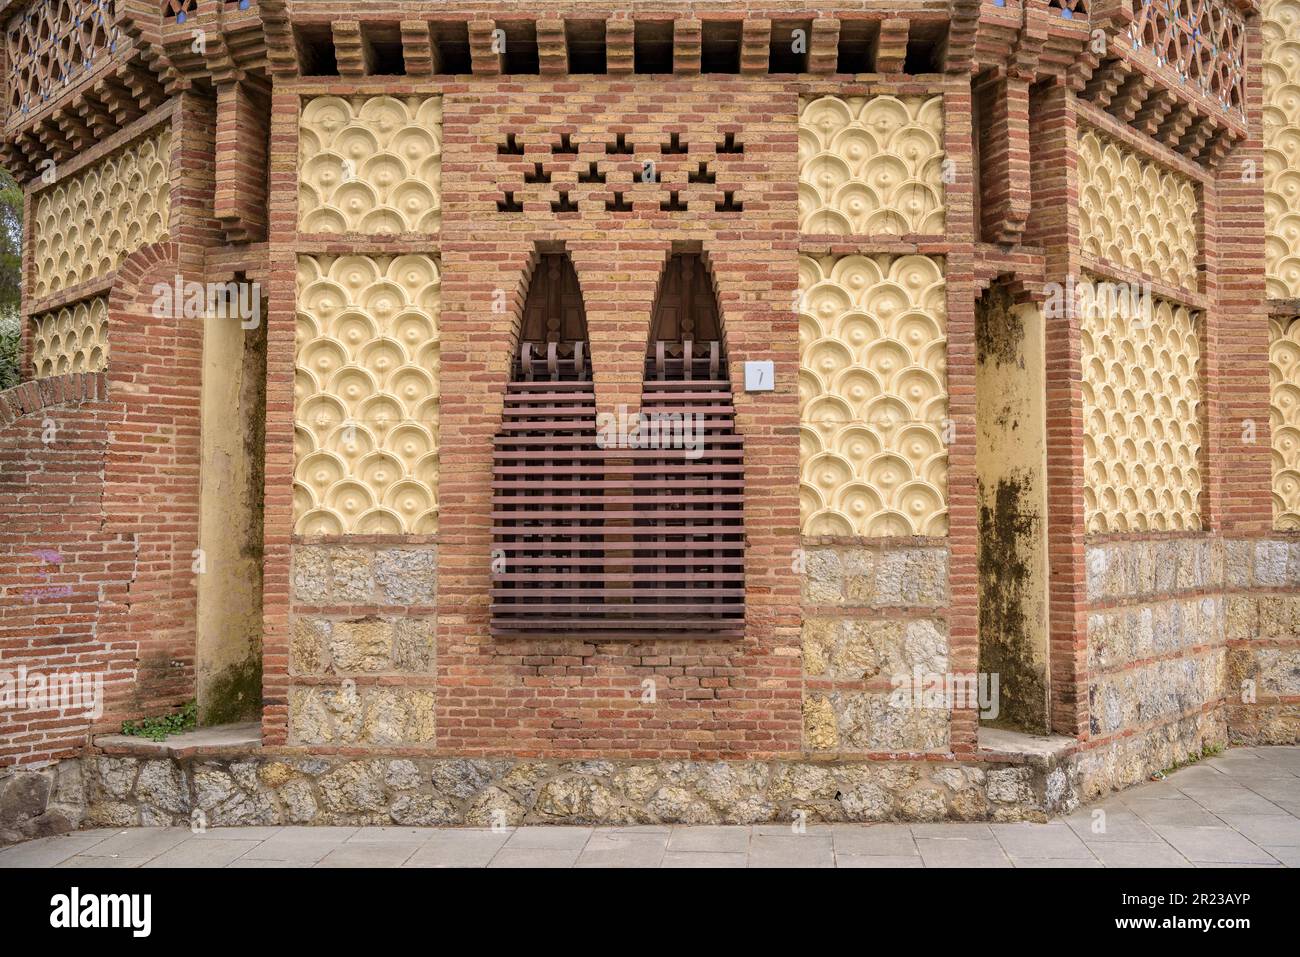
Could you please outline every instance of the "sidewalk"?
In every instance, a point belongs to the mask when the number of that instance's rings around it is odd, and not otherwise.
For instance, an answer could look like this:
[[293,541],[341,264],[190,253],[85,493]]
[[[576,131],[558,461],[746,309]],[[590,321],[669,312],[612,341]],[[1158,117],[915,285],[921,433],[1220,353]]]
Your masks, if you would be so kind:
[[1164,780],[1140,785],[1048,824],[987,824],[979,823],[810,825],[800,834],[787,825],[694,827],[656,826],[609,828],[529,826],[504,830],[383,827],[285,827],[215,828],[197,835],[184,828],[97,829],[25,843],[0,851],[0,867],[862,867],[1149,867],[1300,866],[1300,747],[1238,748],[1174,773]]

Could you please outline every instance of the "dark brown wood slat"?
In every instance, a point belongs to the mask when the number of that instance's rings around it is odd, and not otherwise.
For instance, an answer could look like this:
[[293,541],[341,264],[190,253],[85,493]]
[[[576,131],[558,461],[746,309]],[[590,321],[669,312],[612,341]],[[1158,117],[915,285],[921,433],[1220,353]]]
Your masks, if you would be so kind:
[[642,434],[690,439],[691,448],[600,448],[597,443],[594,390],[588,369],[560,359],[550,370],[545,360],[518,363],[505,398],[501,425],[495,439],[493,493],[493,547],[509,557],[505,573],[494,574],[490,609],[494,634],[515,635],[578,631],[587,636],[668,633],[717,637],[744,632],[743,440],[735,432],[729,380],[711,377],[708,358],[691,363],[691,380],[673,381],[686,373],[683,364],[668,357],[663,366],[664,379],[644,383]]

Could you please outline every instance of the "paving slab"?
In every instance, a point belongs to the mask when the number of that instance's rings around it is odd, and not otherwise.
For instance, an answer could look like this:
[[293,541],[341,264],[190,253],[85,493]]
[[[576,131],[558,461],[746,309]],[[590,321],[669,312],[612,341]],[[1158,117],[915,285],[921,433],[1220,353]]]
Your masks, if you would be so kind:
[[1065,823],[1086,843],[1101,842],[1144,843],[1162,843],[1162,838],[1147,824],[1129,809],[1120,806],[1112,809],[1106,809],[1104,817],[1097,817],[1088,809],[1077,812],[1065,819]]
[[1088,869],[1106,867],[1099,860],[1094,857],[1075,859],[1018,858],[1012,857],[1013,867],[1021,869],[1030,868],[1079,868]]
[[837,868],[906,868],[910,869],[923,868],[925,865],[919,853],[915,856],[899,856],[842,854],[837,852],[835,858]]
[[801,835],[777,836],[762,834],[754,834],[749,855],[751,868],[793,867],[808,868],[826,868],[835,866],[832,842],[829,835],[805,834]]
[[927,868],[932,867],[985,867],[1008,868],[1013,865],[997,841],[990,839],[957,840],[917,836],[916,842],[918,850]]
[[748,868],[748,854],[744,852],[677,852],[669,850],[659,864],[663,868]]
[[70,858],[87,852],[105,840],[107,835],[99,831],[52,836],[22,843],[0,851],[0,868],[17,867],[50,867]]
[[194,837],[188,828],[138,828],[121,831],[99,842],[85,852],[87,856],[110,857],[115,856],[152,859]]
[[751,828],[742,826],[678,826],[672,828],[667,847],[670,852],[748,853],[751,836]]
[[418,846],[404,841],[391,840],[377,841],[363,841],[349,840],[330,850],[315,866],[319,868],[364,867],[397,868],[401,866],[418,850]]
[[520,847],[516,848],[504,847],[496,854],[488,865],[489,868],[570,868],[574,866],[580,853],[579,849],[573,848]]
[[593,829],[589,827],[535,826],[515,828],[506,842],[506,848],[513,850],[531,849],[548,850],[580,850],[590,839]]
[[1184,796],[1176,800],[1147,800],[1126,802],[1127,806],[1142,820],[1153,827],[1158,825],[1175,826],[1202,826],[1207,827],[1222,826],[1222,821],[1212,813],[1193,800]]
[[1088,844],[1089,848],[1106,868],[1189,868],[1193,866],[1187,858],[1167,843],[1153,844],[1143,843],[1100,842]]
[[446,829],[432,836],[417,848],[415,852],[402,866],[407,867],[485,867],[506,842],[509,836],[507,832],[476,831],[462,832]]
[[1193,827],[1156,825],[1155,829],[1171,846],[1192,862],[1257,863],[1274,863],[1276,859],[1239,833],[1227,827]]
[[[315,835],[295,833],[286,831],[258,844],[247,856],[251,859],[265,859],[292,862],[316,863],[337,847],[345,843],[347,837],[338,833]],[[293,830],[310,830],[305,828]],[[350,833],[356,829],[348,829]]]
[[144,868],[192,868],[225,867],[259,845],[257,841],[227,840],[200,840],[191,838],[156,856],[143,865]]
[[1007,855],[1014,859],[1046,858],[1066,860],[1070,859],[1093,860],[1093,856],[1083,841],[1068,825],[1059,822],[1044,824],[1020,823],[992,825],[992,832]]
[[1276,815],[1283,812],[1278,805],[1255,792],[1244,787],[1231,789],[1207,788],[1196,786],[1189,786],[1181,789],[1182,793],[1221,818],[1226,814],[1251,815]]
[[837,858],[841,855],[865,856],[920,857],[910,827],[904,824],[883,824],[879,825],[838,825],[832,828],[832,836]]
[[948,840],[994,840],[993,834],[988,823],[927,823],[909,825],[914,838],[932,838]]
[[1300,820],[1288,814],[1269,815],[1259,814],[1250,815],[1226,814],[1222,818],[1228,825],[1254,843],[1260,845],[1300,846]]

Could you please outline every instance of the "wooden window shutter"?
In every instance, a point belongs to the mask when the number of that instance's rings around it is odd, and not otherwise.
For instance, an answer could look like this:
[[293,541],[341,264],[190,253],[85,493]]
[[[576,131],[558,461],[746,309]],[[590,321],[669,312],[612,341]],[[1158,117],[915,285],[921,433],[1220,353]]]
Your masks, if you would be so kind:
[[661,276],[645,363],[641,423],[637,441],[598,443],[585,313],[577,277],[565,254],[541,255],[526,297],[520,339],[496,443],[492,516],[494,541],[491,628],[494,635],[568,634],[589,637],[739,637],[744,631],[743,442],[736,432],[720,317],[706,262],[700,254],[672,255]]

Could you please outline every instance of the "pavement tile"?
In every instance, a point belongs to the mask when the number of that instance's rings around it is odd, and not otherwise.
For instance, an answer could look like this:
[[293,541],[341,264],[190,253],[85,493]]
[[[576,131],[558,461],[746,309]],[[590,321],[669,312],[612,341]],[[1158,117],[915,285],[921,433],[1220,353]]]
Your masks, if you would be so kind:
[[1271,801],[1282,803],[1285,802],[1300,803],[1300,779],[1271,778],[1258,780],[1251,784],[1249,790]]
[[439,829],[418,847],[413,855],[404,863],[403,867],[484,867],[507,841],[511,832],[486,829]]
[[897,856],[875,855],[842,854],[837,852],[836,857],[836,868],[923,868],[925,864],[919,854],[915,856]]
[[1207,827],[1222,826],[1222,820],[1189,798],[1182,797],[1178,800],[1147,800],[1126,802],[1128,807],[1141,819],[1149,825],[1186,826],[1203,826]]
[[1265,845],[1261,848],[1287,867],[1300,867],[1300,847],[1289,846]]
[[576,862],[580,853],[578,848],[507,847],[501,849],[493,858],[487,867],[492,868],[571,868]]
[[795,867],[834,867],[834,858],[832,844],[829,834],[824,836],[810,834],[785,836],[781,837],[755,834],[751,843],[750,868]]
[[1012,867],[1011,862],[996,840],[990,839],[955,840],[917,836],[916,844],[926,867]]
[[934,838],[948,840],[994,840],[993,834],[988,824],[980,823],[925,823],[909,825],[914,838]]
[[78,855],[53,866],[57,868],[85,868],[128,869],[139,868],[148,862],[148,858],[106,857],[94,857]]
[[833,843],[837,855],[906,857],[920,857],[910,827],[904,824],[881,824],[877,825],[837,825],[832,828]]
[[151,859],[170,850],[181,843],[195,839],[188,828],[133,828],[114,835],[96,844],[84,853],[88,856],[115,856]]
[[357,841],[351,839],[329,851],[315,866],[319,868],[360,867],[372,867],[393,868],[402,866],[417,850],[418,846],[411,843],[391,841]]
[[1008,855],[1014,859],[1042,858],[1051,859],[1074,859],[1091,860],[1093,856],[1083,841],[1064,823],[1054,822],[1045,824],[1017,823],[991,825],[994,836]]
[[1012,857],[1013,866],[1020,869],[1033,868],[1072,868],[1095,869],[1105,867],[1102,863],[1094,857],[1070,859],[1022,858]]
[[325,835],[313,838],[300,837],[281,834],[258,844],[247,856],[252,859],[263,859],[298,862],[315,863],[320,860],[333,850],[345,843],[345,837]]
[[256,841],[220,839],[203,840],[190,838],[148,861],[143,868],[185,868],[224,867],[259,845]]
[[21,867],[49,867],[75,856],[86,853],[104,841],[107,837],[102,831],[94,831],[52,836],[18,844],[0,851],[0,868]]
[[1275,814],[1271,815],[1257,814],[1223,814],[1223,818],[1226,823],[1257,845],[1300,846],[1300,820],[1288,814]]
[[732,852],[747,853],[751,837],[750,827],[742,826],[678,826],[672,828],[667,847],[670,852]]
[[1107,810],[1104,817],[1094,815],[1090,809],[1082,809],[1066,818],[1065,822],[1085,843],[1106,842],[1137,843],[1161,843],[1162,839],[1151,827],[1129,809],[1120,806],[1116,809]]
[[560,849],[578,851],[588,842],[594,830],[590,827],[537,826],[515,828],[506,842],[506,848],[511,850],[534,849]]
[[1188,868],[1192,866],[1188,860],[1172,847],[1165,843],[1157,844],[1138,843],[1132,844],[1117,842],[1089,843],[1089,848],[1107,868],[1156,868],[1160,867],[1181,868]]
[[1272,815],[1282,813],[1280,807],[1252,790],[1244,788],[1225,789],[1190,786],[1183,789],[1183,793],[1211,812],[1221,817],[1227,814]]
[[1276,859],[1239,833],[1227,827],[1196,827],[1155,825],[1155,829],[1169,844],[1189,860],[1194,862],[1259,863],[1273,863]]
[[687,852],[670,850],[664,856],[660,866],[665,868],[748,868],[748,855],[743,852]]

